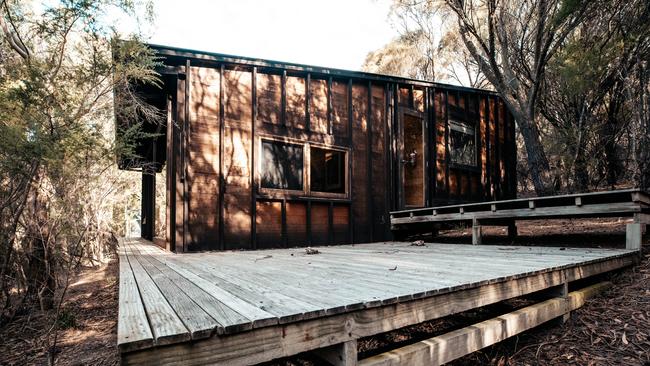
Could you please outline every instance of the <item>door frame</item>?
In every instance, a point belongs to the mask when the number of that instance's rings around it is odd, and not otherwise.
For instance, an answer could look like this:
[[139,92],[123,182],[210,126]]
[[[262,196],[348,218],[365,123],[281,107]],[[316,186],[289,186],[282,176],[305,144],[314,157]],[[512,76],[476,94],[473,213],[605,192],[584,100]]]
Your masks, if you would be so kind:
[[409,107],[399,106],[397,116],[397,137],[398,135],[396,161],[397,165],[398,185],[397,189],[398,209],[419,208],[419,206],[406,205],[405,201],[404,176],[404,165],[402,161],[405,155],[404,146],[404,123],[405,115],[413,116],[420,119],[422,124],[422,145],[423,173],[423,199],[424,207],[428,206],[429,176],[429,137],[427,114],[426,112],[421,112]]

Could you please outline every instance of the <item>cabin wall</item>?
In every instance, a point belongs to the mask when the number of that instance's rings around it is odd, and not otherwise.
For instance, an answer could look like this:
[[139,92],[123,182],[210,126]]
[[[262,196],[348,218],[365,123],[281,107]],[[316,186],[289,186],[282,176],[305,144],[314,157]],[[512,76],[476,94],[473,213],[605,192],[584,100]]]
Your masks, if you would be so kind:
[[[422,115],[425,146],[423,171],[425,204],[432,205],[460,201],[476,201],[514,197],[514,123],[502,102],[495,96],[478,92],[341,77],[280,68],[183,60],[179,64],[184,73],[177,81],[177,93],[170,97],[168,112],[173,123],[168,123],[168,175],[168,248],[177,251],[252,249],[381,241],[391,239],[388,222],[389,211],[401,208],[401,164],[399,113],[406,108]],[[476,165],[471,167],[454,164],[449,153],[449,115],[476,127]]]

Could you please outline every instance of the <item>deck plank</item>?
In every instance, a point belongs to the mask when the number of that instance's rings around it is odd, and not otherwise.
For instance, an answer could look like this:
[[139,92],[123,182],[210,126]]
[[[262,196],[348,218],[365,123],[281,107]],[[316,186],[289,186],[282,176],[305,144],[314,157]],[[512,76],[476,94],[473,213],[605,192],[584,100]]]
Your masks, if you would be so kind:
[[221,272],[220,268],[210,263],[205,263],[202,261],[193,261],[186,258],[178,258],[177,262],[182,264],[189,270],[201,277],[234,294],[241,299],[251,304],[257,304],[265,311],[277,317],[280,323],[283,323],[318,317],[324,315],[326,310],[319,306],[308,303],[299,299],[296,299],[260,285],[256,280],[245,278],[241,276],[235,277]]
[[223,333],[223,326],[211,316],[195,302],[195,298],[186,294],[179,285],[179,283],[172,280],[165,274],[171,271],[164,272],[159,268],[154,266],[146,256],[141,254],[137,247],[133,247],[134,255],[132,259],[140,264],[148,274],[169,304],[189,331],[192,339],[197,339],[209,337],[215,332],[219,333]]
[[126,246],[126,257],[131,267],[135,279],[138,286],[155,341],[155,345],[161,345],[185,341],[191,339],[190,332],[180,319],[172,307],[167,301],[152,279],[140,264],[134,257],[133,249],[128,243]]
[[254,281],[268,289],[289,297],[296,298],[323,309],[328,314],[332,314],[362,308],[364,304],[360,297],[350,292],[342,291],[340,284],[334,284],[331,279],[321,276],[316,276],[313,272],[297,271],[290,271],[293,266],[288,266],[283,261],[276,265],[271,261],[259,265],[251,261],[240,261],[235,265],[223,263],[219,265],[220,271],[231,276],[236,276],[249,282]]
[[225,325],[224,329],[227,333],[231,331],[244,330],[251,328],[278,324],[278,317],[264,310],[257,306],[245,301],[211,282],[195,274],[181,265],[173,262],[168,256],[152,255],[152,258],[167,266],[186,280],[192,283],[223,305],[241,315],[244,319],[240,322],[232,318],[232,314],[226,312],[227,317],[222,320]]
[[120,273],[118,318],[118,343],[122,352],[130,351],[130,349],[145,348],[153,345],[153,336],[136,282],[131,269],[124,250],[124,239],[120,240],[118,249]]
[[213,318],[219,320],[217,330],[218,334],[235,332],[248,330],[252,328],[252,320],[249,319],[233,310],[217,299],[213,297],[196,285],[152,257],[148,257],[149,262],[158,269],[162,271],[166,268],[169,270],[164,272],[167,277],[178,286],[187,297],[193,299],[199,307]]

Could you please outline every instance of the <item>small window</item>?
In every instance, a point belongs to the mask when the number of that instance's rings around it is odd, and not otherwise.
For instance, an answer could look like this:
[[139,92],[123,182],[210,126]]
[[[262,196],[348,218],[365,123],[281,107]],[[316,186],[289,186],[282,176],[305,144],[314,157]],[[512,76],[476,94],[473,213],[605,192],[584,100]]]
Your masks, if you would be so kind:
[[303,190],[303,146],[276,141],[262,140],[262,146],[260,175],[261,173],[261,187],[264,188],[294,190]]
[[449,150],[451,162],[456,164],[470,166],[476,166],[476,139],[474,127],[466,123],[450,120],[449,123]]
[[311,191],[317,192],[336,193],[346,193],[345,185],[345,152],[336,150],[323,149],[312,147],[310,151],[311,155],[310,157]]

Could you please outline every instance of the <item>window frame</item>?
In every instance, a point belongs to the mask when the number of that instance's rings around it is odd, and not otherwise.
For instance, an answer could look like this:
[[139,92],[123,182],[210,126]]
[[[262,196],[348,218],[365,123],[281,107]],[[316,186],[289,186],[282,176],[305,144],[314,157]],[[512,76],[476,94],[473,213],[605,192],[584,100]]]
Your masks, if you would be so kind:
[[[302,140],[274,135],[265,135],[257,135],[255,160],[256,160],[255,174],[257,193],[269,197],[313,197],[318,198],[349,199],[351,190],[350,179],[350,155],[351,149],[347,147]],[[303,147],[303,190],[298,190],[262,187],[262,168],[263,160],[261,157],[264,142],[276,142],[288,144],[299,145]],[[345,193],[320,192],[311,190],[311,150],[312,146],[319,149],[336,151],[344,153],[344,181]]]
[[[291,194],[300,193],[305,194],[307,191],[307,182],[306,178],[308,177],[307,173],[304,168],[305,162],[307,155],[304,144],[288,139],[273,137],[267,137],[265,136],[258,139],[256,156],[257,164],[255,175],[257,182],[258,193],[259,192],[274,194]],[[271,188],[262,186],[262,173],[263,159],[261,158],[263,150],[263,142],[269,142],[289,144],[302,146],[303,152],[303,163],[302,178],[303,182],[302,186],[302,190],[287,189],[281,188]]]
[[[447,149],[449,152],[449,161],[450,167],[469,170],[475,170],[479,169],[479,152],[477,126],[469,122],[453,118],[448,118],[447,123],[447,127],[449,132],[447,144]],[[474,144],[474,162],[471,164],[467,164],[459,162],[453,160],[451,150],[452,152],[451,143],[451,132],[452,130],[469,135],[473,135],[464,131],[470,128],[473,130]]]
[[[309,189],[308,194],[313,197],[334,198],[342,198],[344,199],[349,198],[350,186],[350,182],[349,178],[350,174],[350,166],[349,162],[350,150],[349,148],[311,142],[305,142],[309,147],[309,158],[306,163],[309,174]],[[339,151],[344,153],[343,167],[344,177],[343,176],[344,182],[345,192],[343,193],[324,192],[314,191],[311,190],[311,146],[323,150]]]

